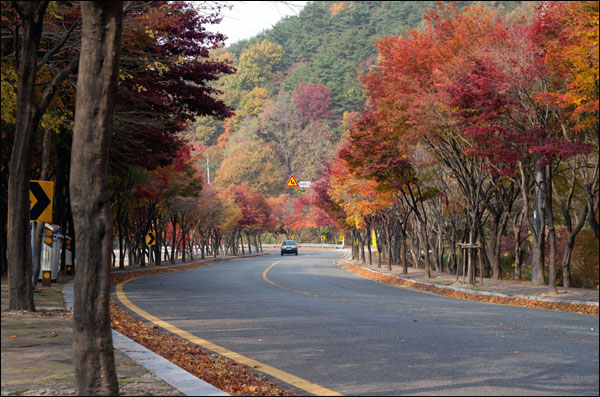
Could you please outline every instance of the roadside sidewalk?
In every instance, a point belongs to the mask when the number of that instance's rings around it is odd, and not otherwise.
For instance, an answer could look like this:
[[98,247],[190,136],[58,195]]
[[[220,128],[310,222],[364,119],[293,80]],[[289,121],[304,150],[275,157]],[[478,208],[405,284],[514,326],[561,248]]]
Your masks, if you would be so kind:
[[[599,289],[571,288],[558,287],[559,296],[548,295],[548,286],[538,286],[529,281],[501,280],[493,280],[485,277],[482,284],[478,277],[475,286],[462,282],[462,275],[457,279],[455,274],[442,273],[432,271],[430,280],[425,279],[425,269],[415,269],[409,266],[407,275],[402,273],[403,267],[394,265],[389,271],[387,263],[383,263],[379,268],[375,257],[372,266],[359,260],[351,261],[348,250],[346,255],[340,260],[341,264],[346,263],[373,273],[392,277],[403,281],[416,283],[421,286],[432,286],[442,289],[463,292],[468,294],[485,295],[503,298],[520,298],[525,300],[555,303],[572,303],[586,305],[598,306],[599,298]],[[379,277],[368,277],[377,279]]]
[[[65,308],[62,291],[66,283],[72,280],[72,276],[59,275],[58,281],[48,288],[39,288],[35,294],[37,312],[15,311],[8,311],[8,292],[7,277],[1,278],[1,395],[76,395],[76,389],[72,348],[72,333],[73,325],[71,312]],[[115,360],[121,395],[131,395],[180,396],[184,394],[160,379],[153,373],[135,362],[120,351],[115,349]]]

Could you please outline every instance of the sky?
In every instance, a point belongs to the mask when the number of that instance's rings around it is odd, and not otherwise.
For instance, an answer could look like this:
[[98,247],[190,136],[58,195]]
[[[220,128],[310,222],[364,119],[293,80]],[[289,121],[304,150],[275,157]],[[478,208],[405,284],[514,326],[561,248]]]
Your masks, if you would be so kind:
[[240,40],[250,38],[263,31],[269,29],[280,20],[286,16],[298,14],[307,1],[231,1],[226,4],[232,5],[231,10],[228,8],[222,9],[223,19],[220,24],[207,27],[209,31],[216,31],[225,34],[228,38],[225,42],[227,46]]

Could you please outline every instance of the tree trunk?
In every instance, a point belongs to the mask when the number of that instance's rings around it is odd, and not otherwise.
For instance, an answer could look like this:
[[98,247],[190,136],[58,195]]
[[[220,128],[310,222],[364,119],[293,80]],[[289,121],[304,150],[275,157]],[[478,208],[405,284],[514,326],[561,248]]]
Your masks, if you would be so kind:
[[407,248],[407,237],[406,230],[402,230],[402,247],[403,255],[402,253],[403,259],[402,258],[403,264],[403,274],[407,274],[408,273],[407,269],[408,265]]
[[[467,275],[469,284],[473,285],[475,281],[474,272],[474,266],[473,249],[468,247],[466,252],[468,260],[467,263],[468,268],[467,269]],[[475,242],[474,237],[474,227],[469,227],[469,247],[473,246]]]
[[546,205],[545,195],[546,191],[545,186],[546,179],[545,168],[542,166],[536,168],[535,175],[535,179],[536,183],[535,188],[534,213],[534,252],[532,266],[532,281],[537,285],[545,285],[544,273],[545,253],[545,228],[546,217],[545,213]]
[[371,247],[372,243],[372,233],[370,229],[368,227],[367,230],[367,246],[369,261],[369,265],[371,268],[373,264],[372,261],[372,251]]
[[115,367],[109,311],[110,285],[110,259],[112,251],[112,216],[108,192],[108,154],[118,73],[122,19],[122,2],[81,2],[82,24],[82,42],[76,99],[75,126],[73,134],[70,187],[78,253],[75,287],[73,350],[75,362],[75,376],[79,395],[118,395],[119,389]]
[[248,244],[248,253],[251,254],[252,254],[251,245],[252,245],[251,243],[250,234],[247,232],[245,232],[247,238]]
[[560,207],[568,234],[566,244],[563,255],[562,265],[563,281],[563,285],[566,289],[570,287],[570,262],[576,236],[583,226],[588,215],[588,207],[587,202],[583,207],[582,213],[579,217],[575,216],[575,221],[577,224],[573,229],[573,220],[570,212],[576,180],[576,175],[575,170],[573,167],[569,192],[565,201],[561,200],[559,195],[557,194]]
[[425,271],[424,278],[426,279],[430,279],[431,277],[431,263],[429,253],[429,243],[427,229],[427,225],[428,224],[424,223],[420,225],[421,229],[422,241],[423,239],[422,244],[424,244],[425,267]]
[[170,260],[171,264],[175,264],[176,256],[175,248],[176,246],[176,233],[177,217],[177,213],[175,216],[171,216],[172,231],[172,235],[171,242],[172,242],[171,247],[171,255]]
[[21,53],[19,57],[15,133],[10,163],[8,187],[7,246],[9,309],[35,311],[33,295],[31,244],[29,234],[29,212],[30,208],[29,191],[29,185],[32,151],[36,127],[39,121],[40,115],[34,101],[34,88],[39,47],[44,17],[48,2],[44,1],[18,2],[21,11],[22,27]]

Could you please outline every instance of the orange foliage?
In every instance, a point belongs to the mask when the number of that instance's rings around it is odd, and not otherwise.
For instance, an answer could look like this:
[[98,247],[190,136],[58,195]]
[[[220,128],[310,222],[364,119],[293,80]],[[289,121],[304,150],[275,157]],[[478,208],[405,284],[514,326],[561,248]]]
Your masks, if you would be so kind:
[[330,7],[330,13],[332,17],[345,10],[349,9],[353,7],[353,3],[352,1],[350,2],[341,2],[333,3]]

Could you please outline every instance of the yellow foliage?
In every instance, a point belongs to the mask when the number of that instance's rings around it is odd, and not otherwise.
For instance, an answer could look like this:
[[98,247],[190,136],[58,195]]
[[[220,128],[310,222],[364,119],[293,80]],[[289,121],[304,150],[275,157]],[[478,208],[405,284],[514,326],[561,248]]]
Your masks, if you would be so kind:
[[15,123],[16,119],[15,113],[16,105],[17,75],[12,63],[2,62],[1,71],[1,115],[2,123],[11,125]]

